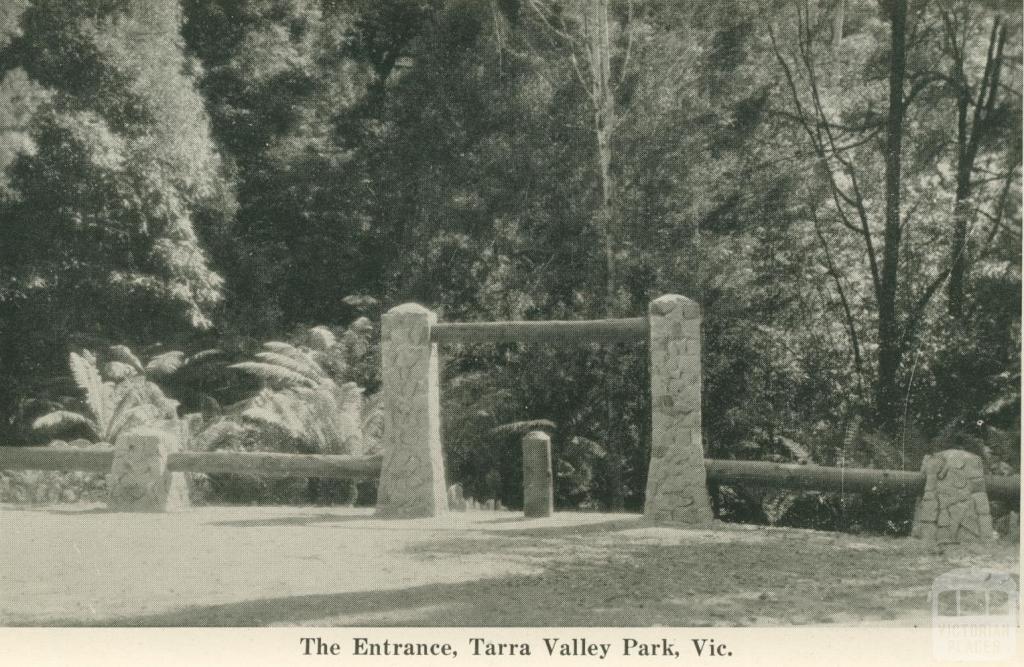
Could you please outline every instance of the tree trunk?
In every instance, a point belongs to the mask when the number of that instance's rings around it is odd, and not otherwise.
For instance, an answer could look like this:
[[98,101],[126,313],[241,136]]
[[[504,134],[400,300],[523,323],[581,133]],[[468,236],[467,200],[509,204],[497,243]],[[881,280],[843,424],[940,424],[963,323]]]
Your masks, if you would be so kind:
[[881,426],[892,430],[899,415],[897,384],[897,375],[901,359],[900,335],[896,309],[901,236],[901,156],[904,113],[905,37],[907,0],[893,0],[890,5],[891,45],[889,68],[889,107],[886,131],[886,197],[883,258],[878,303],[879,312],[878,327],[879,351],[876,399],[876,416]]
[[[583,3],[583,12],[593,12],[586,20],[594,113],[594,125],[600,186],[600,204],[596,216],[604,239],[605,263],[605,284],[604,309],[606,317],[614,317],[616,284],[615,260],[614,212],[613,207],[614,185],[611,169],[612,156],[612,139],[615,123],[615,112],[611,70],[611,41],[608,0],[596,0]],[[624,509],[623,474],[624,460],[622,442],[615,426],[615,412],[610,394],[606,399],[606,419],[605,440],[609,459],[608,474],[610,510]],[[610,350],[605,355],[607,368],[611,368],[614,361],[614,354]]]
[[[997,17],[992,27],[984,73],[980,82],[976,100],[968,85],[964,69],[963,50],[967,45],[956,47],[955,34],[951,36],[954,56],[953,75],[957,88],[957,178],[953,216],[953,227],[950,249],[950,270],[948,286],[948,311],[954,322],[962,323],[964,315],[964,292],[969,268],[970,248],[968,233],[971,214],[972,175],[981,140],[988,126],[988,119],[993,111],[997,92],[999,87],[1002,53],[1006,38],[1006,30]],[[968,114],[972,102],[975,106],[973,120],[968,123]]]
[[832,45],[835,46],[839,44],[842,39],[843,35],[845,16],[846,0],[837,0],[833,11],[832,24]]
[[608,0],[596,0],[592,5],[594,14],[588,30],[592,83],[592,95],[594,107],[594,127],[597,151],[601,199],[597,215],[604,238],[606,267],[605,312],[610,318],[613,314],[615,286],[614,225],[613,203],[614,185],[611,171],[612,153],[612,138],[615,122],[615,113],[610,62],[611,58],[610,27],[608,12]]

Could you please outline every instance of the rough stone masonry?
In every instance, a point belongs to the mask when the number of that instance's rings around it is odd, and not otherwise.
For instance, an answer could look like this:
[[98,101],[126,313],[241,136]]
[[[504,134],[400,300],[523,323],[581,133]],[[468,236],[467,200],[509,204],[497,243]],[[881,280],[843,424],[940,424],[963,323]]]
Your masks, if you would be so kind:
[[448,506],[440,434],[438,358],[437,345],[430,341],[430,328],[436,321],[436,315],[418,304],[403,304],[392,309],[382,317],[381,357],[385,415],[383,433],[384,454],[378,491],[377,512],[381,516],[404,517],[430,517],[447,513]]
[[649,307],[650,327],[650,358],[652,427],[652,449],[646,493],[645,515],[656,520],[690,524],[710,522],[713,517],[706,486],[701,418],[701,315],[699,305],[680,295],[665,295],[651,302]]
[[114,457],[108,479],[108,504],[110,509],[118,511],[169,512],[185,510],[190,507],[187,484],[184,474],[170,472],[167,468],[168,455],[179,449],[179,438],[175,432],[154,427],[136,429],[121,435],[114,446]]
[[973,544],[993,540],[993,528],[985,485],[983,464],[981,458],[974,454],[962,450],[950,449],[925,457],[922,464],[922,471],[925,477],[925,488],[915,510],[912,536],[938,546],[957,544]]

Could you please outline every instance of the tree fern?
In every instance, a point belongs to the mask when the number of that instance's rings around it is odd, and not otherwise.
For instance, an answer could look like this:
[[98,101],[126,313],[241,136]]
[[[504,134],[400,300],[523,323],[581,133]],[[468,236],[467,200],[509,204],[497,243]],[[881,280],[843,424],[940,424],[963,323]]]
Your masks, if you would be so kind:
[[75,412],[64,410],[56,410],[40,417],[35,420],[32,425],[34,429],[48,431],[53,431],[67,428],[78,425],[86,426],[92,433],[98,436],[99,428],[97,424],[91,419],[85,416]]
[[140,374],[144,372],[144,366],[137,356],[126,346],[122,345],[114,345],[107,348],[107,355],[113,360],[127,365],[135,369]]
[[70,367],[73,379],[78,387],[85,392],[85,401],[94,421],[101,430],[110,421],[110,395],[113,388],[113,383],[104,383],[98,370],[95,356],[86,349],[82,355],[70,352]]
[[327,378],[324,372],[316,363],[305,357],[297,359],[293,356],[276,352],[265,351],[255,354],[256,358],[262,362],[279,366],[288,369],[305,377],[314,384],[318,384]]
[[183,352],[175,350],[158,355],[150,359],[145,366],[145,373],[149,375],[160,376],[167,376],[174,373],[186,364],[186,359]]
[[110,380],[117,382],[132,377],[138,373],[134,367],[119,361],[111,361],[104,365],[103,370],[103,374]]
[[244,371],[255,376],[265,383],[279,387],[302,386],[313,387],[316,383],[301,373],[273,363],[261,362],[242,362],[229,367]]
[[317,326],[310,329],[307,335],[307,343],[311,349],[322,351],[328,351],[337,344],[337,340],[334,334],[327,328],[323,326]]
[[257,361],[242,362],[231,366],[261,380],[265,387],[256,396],[238,407],[241,419],[278,429],[317,452],[354,454],[364,452],[364,426],[370,426],[373,442],[379,441],[378,424],[381,420],[375,411],[368,416],[364,411],[363,390],[353,382],[344,382],[337,379],[344,364],[336,359],[337,339],[327,327],[314,327],[301,338],[307,345],[299,346],[277,341],[265,342],[263,350],[255,355]]
[[113,369],[113,378],[120,378],[117,382],[105,381],[100,374],[95,356],[87,350],[80,354],[70,353],[70,367],[75,384],[84,392],[85,406],[84,414],[61,409],[41,416],[33,422],[33,429],[49,432],[62,432],[74,427],[86,426],[95,440],[112,443],[125,430],[162,419],[171,420],[176,418],[177,402],[166,397],[159,387],[134,371],[142,369],[142,364],[125,346],[114,346],[111,356],[118,359],[107,365],[117,364]]

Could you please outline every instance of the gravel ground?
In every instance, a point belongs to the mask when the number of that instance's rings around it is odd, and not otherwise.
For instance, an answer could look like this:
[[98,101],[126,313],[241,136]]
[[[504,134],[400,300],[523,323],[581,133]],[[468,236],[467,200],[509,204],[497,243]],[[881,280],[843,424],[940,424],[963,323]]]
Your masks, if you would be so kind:
[[68,505],[39,508],[0,506],[0,625],[249,626],[283,625],[442,626],[527,626],[882,625],[909,626],[930,624],[928,593],[934,577],[953,568],[974,566],[1018,573],[1018,545],[995,544],[979,552],[934,553],[912,540],[845,535],[803,530],[720,524],[701,529],[654,526],[628,514],[560,513],[549,519],[526,520],[516,512],[473,512],[426,520],[380,520],[368,509],[293,507],[203,507],[179,514],[118,514],[96,506]]

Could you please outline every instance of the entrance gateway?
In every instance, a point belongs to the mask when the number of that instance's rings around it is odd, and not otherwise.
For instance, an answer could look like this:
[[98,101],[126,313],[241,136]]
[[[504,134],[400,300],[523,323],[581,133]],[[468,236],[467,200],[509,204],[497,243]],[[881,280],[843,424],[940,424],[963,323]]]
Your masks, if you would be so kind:
[[383,315],[381,344],[384,415],[384,450],[376,509],[379,515],[406,518],[438,516],[447,513],[448,507],[441,441],[438,345],[448,343],[540,342],[568,345],[648,340],[650,359],[652,442],[644,515],[656,520],[688,524],[711,522],[712,514],[707,492],[701,428],[701,312],[698,304],[684,296],[671,294],[650,302],[647,317],[585,321],[496,322],[488,323],[438,323],[436,314],[417,304],[402,304]]

